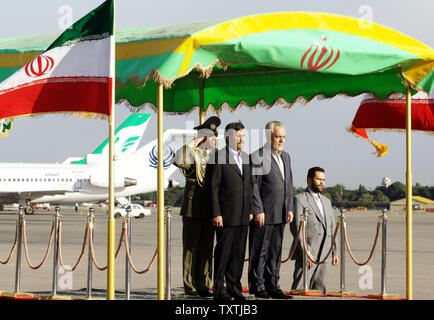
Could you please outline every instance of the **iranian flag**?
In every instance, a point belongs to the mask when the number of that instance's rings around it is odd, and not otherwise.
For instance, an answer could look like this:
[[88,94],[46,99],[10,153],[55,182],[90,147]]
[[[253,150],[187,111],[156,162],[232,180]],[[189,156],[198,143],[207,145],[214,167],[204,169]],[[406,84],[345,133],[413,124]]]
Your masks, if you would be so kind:
[[27,115],[62,112],[75,113],[87,116],[109,115],[111,110],[110,106],[114,68],[113,4],[113,0],[108,0],[75,23],[55,40],[44,53],[29,62],[22,68],[0,83],[0,119]]

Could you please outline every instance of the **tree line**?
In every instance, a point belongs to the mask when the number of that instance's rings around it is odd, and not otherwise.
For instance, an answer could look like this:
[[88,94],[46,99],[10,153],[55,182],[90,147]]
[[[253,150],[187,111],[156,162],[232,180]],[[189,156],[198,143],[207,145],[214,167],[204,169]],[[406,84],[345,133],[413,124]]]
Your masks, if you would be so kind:
[[[334,206],[339,207],[348,208],[360,206],[370,209],[374,209],[378,203],[387,203],[404,198],[406,193],[406,188],[404,184],[398,181],[393,183],[389,187],[382,186],[378,186],[372,191],[367,190],[363,185],[359,185],[358,189],[354,190],[346,189],[344,185],[340,184],[330,187],[324,188],[323,195],[329,198]],[[178,187],[173,189],[165,191],[165,205],[170,205],[176,207],[181,207],[183,196],[183,187]],[[420,196],[434,200],[434,186],[423,186],[418,183],[413,187],[413,196]],[[157,192],[153,192],[149,193],[138,195],[138,199],[152,201],[156,203],[157,199]],[[304,191],[305,187],[294,187],[294,194]]]

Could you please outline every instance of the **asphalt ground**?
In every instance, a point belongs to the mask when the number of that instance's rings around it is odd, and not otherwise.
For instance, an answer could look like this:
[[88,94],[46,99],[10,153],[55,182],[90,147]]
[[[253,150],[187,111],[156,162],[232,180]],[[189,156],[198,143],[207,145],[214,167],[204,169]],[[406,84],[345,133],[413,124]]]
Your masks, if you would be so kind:
[[[413,216],[413,300],[434,300],[434,247],[434,215],[415,212]],[[396,294],[402,299],[406,299],[406,219],[404,214],[389,213],[387,221],[387,235],[386,294]],[[355,264],[346,250],[345,260],[345,292],[356,294],[356,297],[339,298],[318,296],[294,296],[294,299],[326,300],[337,299],[364,299],[369,295],[378,295],[381,291],[381,232],[372,258],[365,266]],[[373,246],[380,211],[346,212],[347,231],[351,251],[358,262],[362,263],[366,261]],[[64,264],[70,267],[75,266],[82,249],[88,208],[80,208],[76,213],[72,207],[61,207],[62,221],[61,251]],[[157,217],[155,207],[152,215],[141,219],[132,219],[132,258],[135,268],[141,271],[148,267],[157,247]],[[36,266],[40,264],[47,250],[53,218],[53,211],[37,210],[34,215],[25,216],[29,258],[32,265]],[[23,247],[22,254],[20,292],[33,293],[37,296],[51,295],[53,288],[53,246],[43,266],[36,270],[31,269],[28,265]],[[182,284],[182,243],[181,239],[182,225],[179,209],[174,208],[171,220],[171,300],[192,299],[183,295]],[[88,251],[86,247],[81,263],[73,272],[58,271],[57,294],[79,299],[86,297],[88,266]],[[131,271],[131,300],[147,300],[157,299],[157,259],[148,272],[141,274]],[[106,266],[107,228],[106,208],[96,208],[94,234],[95,258],[100,267]],[[1,211],[0,216],[0,258],[3,262],[8,256],[14,243],[17,211]],[[9,263],[0,265],[0,291],[9,293],[15,290],[16,249]],[[115,271],[116,299],[125,299],[125,285],[126,253],[123,245],[116,260]],[[106,298],[107,279],[105,271],[100,271],[93,265],[92,280],[92,298]],[[282,263],[280,284],[284,292],[289,292],[291,287],[294,261]],[[340,292],[340,266],[330,268],[327,292]],[[285,228],[282,260],[288,256],[292,239],[289,228]],[[116,219],[116,247],[117,249],[122,228],[122,219]],[[247,274],[248,262],[245,263],[242,281],[243,286],[247,286]],[[256,299],[246,291],[246,295],[250,301]]]

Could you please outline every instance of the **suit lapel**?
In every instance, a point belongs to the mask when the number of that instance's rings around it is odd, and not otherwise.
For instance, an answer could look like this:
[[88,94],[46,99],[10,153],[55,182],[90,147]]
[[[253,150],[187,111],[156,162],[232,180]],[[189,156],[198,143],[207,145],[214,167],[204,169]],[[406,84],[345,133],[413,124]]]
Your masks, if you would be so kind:
[[324,220],[319,208],[318,207],[315,200],[312,195],[307,188],[306,191],[305,190],[307,196],[308,202],[313,211],[317,217],[321,222],[325,229],[325,226],[326,228]]
[[230,167],[235,170],[238,175],[242,177],[244,175],[242,175],[240,170],[238,166],[235,162],[235,158],[234,160],[233,156],[227,146],[226,148],[226,160]]
[[[273,169],[276,170],[276,174],[279,176],[282,181],[284,181],[284,178],[283,178],[278,164],[274,156],[275,155],[271,155],[272,160],[271,161],[271,168],[275,168]],[[285,163],[284,165],[284,171],[285,169]],[[283,157],[282,160],[283,162]],[[285,174],[285,171],[284,172]]]
[[325,200],[325,196],[321,195],[320,194],[322,202],[324,209],[325,217],[326,215],[327,224],[331,223],[332,219],[331,215],[332,209],[327,207],[326,208],[326,203],[329,203],[326,201],[322,201]]

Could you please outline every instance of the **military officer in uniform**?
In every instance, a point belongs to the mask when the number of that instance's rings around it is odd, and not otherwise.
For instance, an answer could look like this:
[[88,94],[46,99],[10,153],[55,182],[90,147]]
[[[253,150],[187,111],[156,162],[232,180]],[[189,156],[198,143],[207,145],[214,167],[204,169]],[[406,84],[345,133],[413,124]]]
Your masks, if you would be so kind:
[[185,294],[193,296],[198,295],[202,297],[211,297],[212,293],[209,290],[212,284],[212,256],[214,236],[215,230],[211,221],[211,216],[207,194],[207,165],[210,158],[214,156],[216,144],[216,138],[218,134],[217,128],[221,122],[218,117],[213,116],[208,119],[201,125],[194,128],[198,131],[197,137],[179,149],[176,153],[174,159],[174,163],[181,171],[185,175],[186,182],[181,210],[183,225],[182,237],[183,241],[183,281]]

